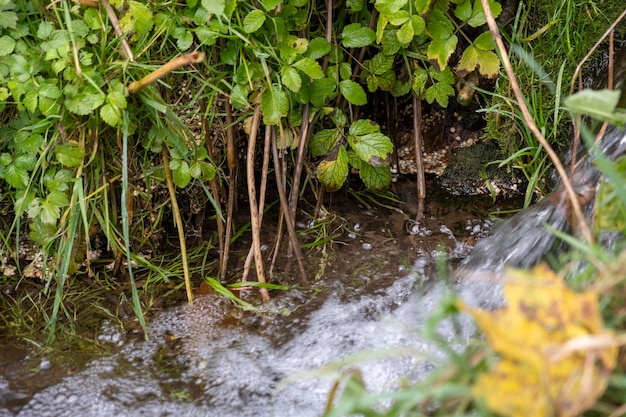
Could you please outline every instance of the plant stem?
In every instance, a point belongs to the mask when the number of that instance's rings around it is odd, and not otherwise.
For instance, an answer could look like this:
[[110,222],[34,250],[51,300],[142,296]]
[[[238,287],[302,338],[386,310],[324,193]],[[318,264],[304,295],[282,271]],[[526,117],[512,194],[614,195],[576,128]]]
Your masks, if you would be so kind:
[[[251,221],[251,228],[253,244],[255,263],[257,274],[257,280],[261,283],[266,283],[266,281],[261,250],[260,235],[260,226],[259,209],[257,204],[255,180],[254,169],[254,162],[257,134],[259,126],[261,114],[261,109],[260,104],[257,104],[254,111],[248,145],[246,161],[247,177],[247,181]],[[261,295],[264,302],[269,302],[270,298],[267,288],[260,288]]]
[[421,97],[413,96],[413,132],[415,147],[415,157],[417,176],[417,187],[418,205],[416,217],[416,221],[419,221],[423,216],[424,206],[424,202],[426,194],[426,190],[424,168],[422,152],[423,147],[422,130],[422,118]]
[[185,237],[184,230],[184,226],[177,201],[175,187],[172,178],[172,174],[169,165],[169,156],[167,147],[163,146],[162,153],[164,172],[169,194],[178,235],[181,253],[183,271],[188,303],[193,304],[193,295],[189,270]]

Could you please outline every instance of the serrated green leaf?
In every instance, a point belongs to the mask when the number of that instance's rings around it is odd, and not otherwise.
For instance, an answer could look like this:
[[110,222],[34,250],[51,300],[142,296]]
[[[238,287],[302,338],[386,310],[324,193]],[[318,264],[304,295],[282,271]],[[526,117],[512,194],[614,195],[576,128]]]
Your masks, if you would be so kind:
[[[474,0],[474,4],[472,9],[472,13],[469,19],[465,20],[469,25],[473,27],[478,27],[484,25],[486,22],[486,17],[482,5],[481,0]],[[496,19],[500,15],[502,8],[500,4],[495,0],[488,0],[489,5],[493,15]]]
[[437,82],[430,86],[425,92],[424,97],[428,103],[432,103],[436,100],[438,104],[442,107],[447,107],[449,100],[449,96],[454,95],[454,88],[449,84],[441,82]]
[[206,26],[200,26],[196,28],[195,27],[194,32],[201,44],[210,46],[216,44],[216,40],[219,34],[215,31]]
[[51,22],[47,21],[41,21],[38,27],[37,34],[38,38],[43,40],[48,38],[52,33],[54,29],[54,27]]
[[565,106],[573,113],[590,116],[598,120],[613,123],[622,126],[626,123],[626,113],[623,111],[618,111],[617,107],[621,94],[621,90],[611,90],[605,89],[599,90],[585,89],[566,98],[564,101]]
[[336,129],[324,129],[319,131],[314,134],[311,140],[310,147],[311,152],[312,156],[317,157],[327,155],[335,148],[337,144],[343,137],[339,129],[335,128]]
[[16,42],[13,38],[7,35],[0,37],[0,56],[5,56],[10,54],[13,53],[13,52],[15,48]]
[[93,90],[89,89],[76,93],[72,89],[68,89],[69,85],[67,86],[64,91],[66,98],[64,103],[67,109],[71,112],[80,115],[86,115],[91,113],[103,104],[105,99],[105,94],[98,92],[93,92]]
[[430,6],[433,0],[415,0],[415,4],[417,11],[420,15],[424,15],[430,8]]
[[445,14],[438,8],[434,8],[428,16],[426,22],[426,28],[428,35],[434,40],[445,40],[450,38],[453,34],[455,28],[453,24]]
[[61,91],[57,85],[52,83],[53,82],[47,82],[45,83],[40,85],[38,93],[40,96],[53,99],[59,98],[63,95]]
[[23,104],[26,108],[28,110],[32,113],[36,111],[38,103],[38,94],[36,91],[32,91],[26,93],[23,100]]
[[230,93],[230,102],[232,106],[236,109],[243,109],[249,105],[248,98],[248,93],[244,86],[238,84],[233,87]]
[[312,58],[305,57],[299,60],[293,64],[293,68],[294,67],[302,71],[307,75],[313,79],[320,79],[324,77],[324,73],[322,68],[320,64]]
[[476,67],[478,63],[478,49],[473,45],[469,45],[463,53],[461,59],[460,59],[456,69],[462,77],[467,73],[472,72]]
[[389,166],[374,167],[368,164],[362,164],[359,170],[359,175],[364,184],[370,189],[380,191],[387,190],[391,183],[392,178]]
[[417,15],[412,15],[411,18],[411,23],[413,27],[414,34],[416,35],[420,35],[425,31],[426,25],[425,21],[421,16]]
[[48,116],[55,114],[60,114],[60,104],[58,100],[39,96],[39,109],[43,115]]
[[191,180],[191,171],[189,165],[186,161],[179,159],[172,159],[169,163],[170,169],[172,173],[172,179],[176,186],[180,188],[184,188],[188,185]]
[[300,90],[302,83],[300,76],[294,68],[286,66],[282,68],[281,75],[281,79],[283,84],[293,92],[297,92]]
[[412,22],[408,21],[399,28],[397,32],[398,41],[404,46],[409,45],[412,40],[414,36],[414,32]]
[[337,84],[335,79],[325,78],[314,80],[313,81],[308,89],[310,93],[310,99],[312,104],[316,107],[323,107],[329,99],[333,99],[336,94],[336,90]]
[[55,148],[55,155],[58,162],[64,166],[69,168],[78,166],[83,162],[84,156],[84,150],[77,146],[67,145],[57,145]]
[[266,18],[265,13],[261,10],[256,9],[250,12],[245,16],[244,21],[244,31],[247,33],[253,33],[262,27],[265,22]]
[[373,166],[380,166],[383,162],[393,150],[393,145],[390,139],[380,132],[378,133],[373,133],[361,136],[348,135],[348,142],[357,155],[364,161]]
[[53,191],[46,196],[45,200],[41,201],[40,206],[41,208],[39,213],[40,219],[43,223],[48,224],[54,224],[59,218],[61,213],[61,209],[69,204],[69,200],[66,194],[62,192],[58,191]]
[[480,50],[489,51],[493,50],[495,46],[494,44],[493,37],[490,31],[486,31],[480,35],[473,41],[473,45]]
[[397,31],[396,29],[391,29],[393,30],[388,30],[384,31],[382,39],[382,50],[383,54],[388,55],[393,55],[397,53],[402,49],[402,44],[398,40],[396,35]]
[[429,59],[438,70],[444,69],[447,65],[448,60],[455,50],[458,40],[455,34],[446,39],[436,39],[431,41],[427,49],[427,55]]
[[11,11],[0,11],[0,28],[9,29],[15,29],[17,25],[17,23],[18,17],[16,13]]
[[4,178],[7,183],[11,186],[18,189],[22,189],[27,187],[29,180],[29,172],[25,169],[17,167],[16,164],[9,164],[4,171]]
[[383,74],[376,76],[378,85],[381,90],[386,91],[391,91],[394,89],[396,82],[396,76],[395,72],[390,70]]
[[472,16],[472,5],[471,0],[465,0],[458,4],[454,10],[454,14],[457,18],[463,22],[467,22]]
[[366,77],[366,81],[367,87],[369,92],[373,93],[377,90],[379,86],[378,81],[378,77],[374,75],[370,75]]
[[341,188],[347,177],[349,170],[347,153],[344,146],[340,145],[334,155],[328,157],[319,163],[317,170],[317,177],[323,185],[326,190],[332,192]]
[[358,12],[362,10],[365,6],[365,0],[347,0],[346,2],[346,6],[349,12],[352,13]]
[[488,78],[492,78],[498,75],[500,68],[500,60],[498,56],[492,51],[488,51],[478,50],[478,59],[479,73]]
[[[38,153],[43,149],[44,141],[44,137],[39,134],[32,134],[26,131],[17,132],[15,136],[16,142],[16,148],[21,152],[31,155]],[[33,155],[32,163],[32,167],[36,166],[35,165],[35,160]]]
[[349,135],[354,136],[360,136],[380,132],[380,126],[376,123],[368,119],[359,119],[351,124],[349,131]]
[[323,37],[317,37],[312,39],[309,43],[308,48],[305,54],[305,56],[313,59],[317,59],[321,58],[325,55],[330,52],[331,48],[330,44]]
[[106,104],[100,108],[100,115],[105,122],[110,126],[115,127],[121,122],[122,113],[120,108],[114,105],[110,104]]
[[[119,25],[123,32],[126,33],[133,32],[131,39],[135,42],[141,36],[151,30],[153,26],[153,14],[148,6],[138,1],[128,1],[127,4],[128,8],[125,14],[119,21]],[[219,0],[212,0],[216,2]]]
[[363,26],[359,23],[354,23],[348,25],[343,28],[342,35],[342,43],[345,47],[350,48],[358,48],[368,46],[372,44],[376,39],[376,35],[374,31],[367,27]]
[[411,16],[409,12],[405,10],[399,10],[399,11],[395,13],[390,15],[386,15],[386,17],[391,24],[395,26],[400,26],[407,22],[409,22]]
[[289,102],[287,96],[284,91],[283,91],[275,87],[274,88],[268,89],[263,92],[261,99],[261,109],[263,116],[264,124],[269,125],[278,125],[282,117],[286,116],[289,110]]
[[388,71],[392,69],[394,60],[393,56],[386,55],[382,53],[378,53],[369,61],[368,66],[369,71],[374,74],[379,75],[383,74]]
[[66,169],[61,169],[55,172],[55,169],[48,169],[44,176],[44,184],[48,189],[51,192],[57,191],[62,192],[69,190],[69,184],[73,179],[72,172]]
[[201,3],[203,8],[208,11],[208,12],[217,16],[224,16],[225,8],[225,0],[202,0]]
[[188,30],[181,27],[177,27],[172,33],[172,35],[176,40],[177,47],[182,51],[188,50],[191,46],[193,42],[193,34]]
[[428,70],[421,68],[417,68],[413,73],[413,85],[411,86],[416,95],[419,97],[423,94],[426,87],[426,83],[428,82]]
[[382,14],[391,15],[397,12],[401,9],[407,4],[407,0],[376,0],[375,5],[376,9]]
[[339,66],[339,73],[340,77],[342,80],[346,79],[350,79],[352,76],[352,68],[350,64],[346,62],[342,62]]
[[351,80],[344,80],[339,83],[339,87],[342,95],[345,97],[348,102],[354,105],[363,105],[367,104],[367,99],[366,94],[362,86],[355,82]]
[[330,114],[330,117],[333,122],[338,128],[342,128],[346,126],[348,121],[346,114],[340,109],[338,108],[334,108]]

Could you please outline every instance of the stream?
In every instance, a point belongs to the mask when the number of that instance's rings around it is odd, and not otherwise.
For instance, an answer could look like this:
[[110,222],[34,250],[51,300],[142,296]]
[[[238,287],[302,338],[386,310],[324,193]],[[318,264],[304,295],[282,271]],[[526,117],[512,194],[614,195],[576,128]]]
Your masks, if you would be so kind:
[[[445,296],[456,295],[472,305],[490,308],[501,304],[502,269],[506,265],[527,267],[537,263],[549,251],[560,245],[545,225],[561,231],[569,229],[567,201],[563,189],[559,189],[539,203],[503,222],[487,218],[487,213],[506,209],[488,199],[444,196],[427,203],[426,218],[406,229],[406,217],[395,211],[356,205],[346,219],[352,232],[326,252],[316,254],[324,275],[308,289],[294,289],[274,294],[271,302],[253,311],[243,311],[219,295],[201,295],[194,303],[163,310],[148,321],[149,341],[126,335],[114,324],[104,322],[97,337],[102,342],[116,347],[116,353],[87,362],[82,370],[69,374],[48,386],[31,389],[17,385],[12,375],[0,374],[0,416],[43,417],[167,416],[310,417],[321,416],[337,373],[348,367],[358,368],[369,391],[384,392],[424,377],[430,370],[445,363],[447,358],[430,342],[421,336],[421,329]],[[475,331],[468,319],[457,333],[449,323],[442,323],[438,332],[452,344],[461,350]],[[626,138],[621,130],[609,129],[601,148],[612,158],[624,154]],[[595,187],[600,174],[587,163],[576,176],[575,189],[581,193]],[[40,366],[43,375],[47,367]]]

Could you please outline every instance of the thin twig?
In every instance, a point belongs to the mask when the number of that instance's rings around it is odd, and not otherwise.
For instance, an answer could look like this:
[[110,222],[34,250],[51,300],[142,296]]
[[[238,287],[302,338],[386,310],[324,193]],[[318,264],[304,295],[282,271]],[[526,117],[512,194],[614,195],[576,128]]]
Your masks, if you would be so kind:
[[[256,143],[261,114],[261,109],[260,104],[257,104],[254,111],[250,133],[246,160],[247,178],[248,193],[251,219],[251,226],[254,254],[255,264],[258,282],[262,283],[266,283],[266,281],[261,250],[260,235],[260,229],[261,227],[259,215],[259,210],[257,202],[255,181],[254,166]],[[261,295],[264,302],[269,302],[270,298],[267,288],[260,288]]]
[[[265,130],[265,136],[263,156],[262,179],[261,177],[259,204],[259,223],[262,223],[264,212],[266,188],[267,188],[267,182],[269,163],[269,158],[271,151],[271,129],[267,128]],[[244,268],[242,276],[242,281],[247,281],[247,277],[249,273],[250,267],[254,254],[253,248],[251,247],[244,264]]]
[[309,282],[306,276],[306,272],[304,266],[302,253],[297,238],[294,219],[289,216],[289,207],[285,190],[278,171],[278,150],[276,137],[274,132],[272,140],[272,153],[274,161],[277,187],[282,211],[287,214],[284,217],[285,223],[287,227],[289,238],[295,254],[300,270],[302,277],[302,281],[304,285],[308,285]]
[[189,270],[185,237],[184,228],[180,211],[177,201],[175,189],[172,178],[172,174],[169,165],[169,150],[164,146],[162,150],[162,154],[165,178],[170,196],[171,205],[178,234],[183,268],[184,278],[188,302],[189,304],[193,304],[193,295]]
[[221,256],[220,275],[224,276],[227,269],[230,250],[230,241],[232,234],[232,222],[234,211],[235,201],[235,197],[237,189],[237,160],[236,156],[237,152],[235,136],[235,132],[234,119],[232,113],[232,108],[228,99],[225,100],[226,119],[227,127],[226,126],[227,150],[227,163],[229,171],[228,188],[227,214],[225,232],[224,236],[223,249]]
[[578,225],[585,240],[590,243],[593,242],[593,237],[580,206],[577,195],[558,156],[538,128],[527,106],[514,72],[506,49],[503,42],[496,22],[487,0],[481,0],[489,28],[495,41],[499,51],[512,88],[525,121],[530,130],[547,152],[563,182],[563,186],[565,187]]
[[413,132],[415,147],[415,156],[417,176],[417,185],[418,207],[416,217],[416,221],[418,221],[423,217],[425,196],[426,196],[424,168],[422,150],[423,146],[422,131],[422,119],[421,96],[419,97],[413,96]]
[[203,61],[205,57],[204,52],[194,51],[194,52],[177,57],[171,60],[154,71],[150,73],[138,81],[130,83],[127,90],[131,93],[136,93],[144,87],[154,82],[181,67],[186,65],[199,63]]

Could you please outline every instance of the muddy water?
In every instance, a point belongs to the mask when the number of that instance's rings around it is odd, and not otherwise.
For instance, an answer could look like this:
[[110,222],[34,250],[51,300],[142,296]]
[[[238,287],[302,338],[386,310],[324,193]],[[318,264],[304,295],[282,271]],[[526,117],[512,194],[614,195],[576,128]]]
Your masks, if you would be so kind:
[[[150,341],[125,336],[115,325],[104,323],[97,338],[117,348],[115,354],[88,362],[80,372],[67,372],[62,379],[34,386],[13,374],[0,374],[0,416],[199,416],[321,416],[336,373],[348,366],[360,368],[369,390],[386,392],[404,382],[419,379],[446,358],[420,336],[420,330],[443,296],[452,292],[466,292],[465,286],[437,272],[439,260],[446,259],[451,266],[467,256],[476,240],[488,235],[494,220],[487,218],[487,212],[498,212],[504,206],[489,199],[464,199],[441,194],[430,200],[426,208],[427,217],[419,223],[408,222],[404,212],[373,206],[366,207],[353,200],[341,209],[347,231],[330,247],[309,252],[309,260],[323,273],[311,288],[275,293],[271,302],[255,311],[242,311],[217,295],[202,296],[191,306],[184,305],[161,312],[152,318],[149,325]],[[442,325],[443,335],[460,346],[472,331],[469,326],[460,335]],[[43,378],[49,370],[37,370]]]

